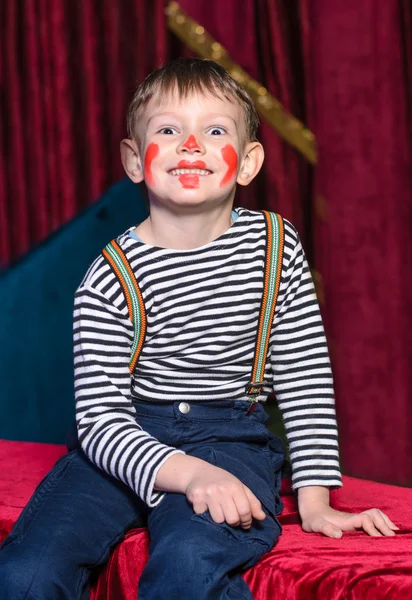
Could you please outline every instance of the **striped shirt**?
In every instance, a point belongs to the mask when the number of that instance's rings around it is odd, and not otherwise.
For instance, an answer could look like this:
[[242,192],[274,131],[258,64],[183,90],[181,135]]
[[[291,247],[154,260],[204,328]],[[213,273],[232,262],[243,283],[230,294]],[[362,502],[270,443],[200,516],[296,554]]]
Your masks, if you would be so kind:
[[[177,250],[154,247],[131,237],[132,227],[116,239],[127,257],[139,283],[147,313],[147,330],[144,344],[132,376],[128,367],[133,331],[124,294],[118,279],[103,256],[98,257],[89,269],[75,295],[74,324],[74,349],[76,416],[80,444],[89,459],[101,469],[126,483],[150,506],[155,506],[164,494],[153,488],[158,470],[171,455],[181,451],[163,444],[142,429],[136,421],[131,397],[156,403],[180,401],[248,400],[244,387],[250,382],[263,285],[266,235],[264,218],[261,212],[237,208],[238,218],[226,232],[214,241],[195,249]],[[320,485],[335,487],[341,485],[332,375],[320,312],[307,262],[296,229],[285,219],[285,240],[280,287],[270,339],[268,358],[265,371],[266,392],[274,391],[282,414],[290,451],[293,487]]]

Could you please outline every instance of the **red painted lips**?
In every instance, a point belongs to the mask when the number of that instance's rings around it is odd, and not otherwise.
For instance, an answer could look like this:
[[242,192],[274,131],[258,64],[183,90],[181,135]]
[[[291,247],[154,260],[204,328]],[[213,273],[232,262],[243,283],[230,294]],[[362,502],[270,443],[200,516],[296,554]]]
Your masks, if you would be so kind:
[[206,169],[206,163],[202,161],[198,161],[192,162],[185,160],[183,160],[178,163],[177,168],[191,168]]

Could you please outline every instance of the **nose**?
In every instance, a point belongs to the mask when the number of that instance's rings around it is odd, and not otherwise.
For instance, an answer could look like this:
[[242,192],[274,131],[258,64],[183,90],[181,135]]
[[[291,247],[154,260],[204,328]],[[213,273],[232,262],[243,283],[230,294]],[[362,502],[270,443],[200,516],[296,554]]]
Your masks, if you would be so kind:
[[202,153],[204,152],[202,148],[199,144],[196,138],[192,133],[191,135],[189,135],[185,142],[183,142],[179,148],[180,152],[197,153]]

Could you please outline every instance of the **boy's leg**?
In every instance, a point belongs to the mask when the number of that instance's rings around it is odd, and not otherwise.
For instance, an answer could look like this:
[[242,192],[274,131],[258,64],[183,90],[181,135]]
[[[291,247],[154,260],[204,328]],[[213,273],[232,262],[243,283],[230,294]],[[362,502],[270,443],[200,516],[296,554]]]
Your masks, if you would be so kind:
[[149,517],[149,528],[151,541],[149,551],[150,559],[140,579],[138,594],[139,600],[157,600],[164,598],[171,600],[233,600],[254,600],[251,591],[239,573],[255,564],[263,554],[269,551],[277,541],[281,530],[277,521],[269,514],[264,521],[253,521],[251,529],[247,531],[237,527],[232,527],[225,523],[216,524],[207,512],[197,516],[185,496],[180,494],[167,494]]
[[157,507],[150,512],[148,523],[150,537],[149,560],[139,582],[139,600],[211,600],[252,600],[252,594],[239,573],[255,564],[263,554],[272,549],[282,531],[276,516],[283,507],[279,496],[280,482],[280,470],[284,460],[284,451],[280,441],[268,432],[264,424],[267,418],[260,404],[249,418],[245,402],[229,402],[188,404],[190,410],[182,413],[179,402],[163,407],[170,424],[161,430],[148,419],[153,407],[140,404],[136,405],[139,421],[144,429],[165,443],[178,446],[187,453],[224,469],[236,476],[259,498],[267,515],[264,521],[254,521],[250,530],[214,523],[208,512],[197,516],[184,494],[167,494]]
[[255,564],[261,556],[272,549],[281,534],[281,527],[276,517],[282,508],[278,493],[280,484],[280,468],[283,462],[283,448],[275,442],[272,451],[266,444],[224,443],[216,442],[212,445],[190,445],[185,448],[188,453],[227,470],[243,481],[261,501],[267,516],[262,522],[254,520],[249,530],[231,526],[226,523],[218,524],[213,521],[208,511],[200,515],[195,514],[191,505],[183,494],[167,494],[161,502],[149,515],[148,524],[151,541],[149,551],[149,561],[139,582],[139,600],[158,600],[163,597],[172,600],[233,600],[252,600],[252,594],[240,573]]
[[81,450],[73,450],[58,461],[50,473],[44,478],[21,515],[9,537],[4,541],[0,551],[0,600],[54,600],[59,597],[68,600],[85,600],[89,598],[88,581],[92,568],[101,565],[107,560],[111,548],[121,540],[125,532],[132,527],[147,525],[147,508],[127,486],[104,473],[87,460]]

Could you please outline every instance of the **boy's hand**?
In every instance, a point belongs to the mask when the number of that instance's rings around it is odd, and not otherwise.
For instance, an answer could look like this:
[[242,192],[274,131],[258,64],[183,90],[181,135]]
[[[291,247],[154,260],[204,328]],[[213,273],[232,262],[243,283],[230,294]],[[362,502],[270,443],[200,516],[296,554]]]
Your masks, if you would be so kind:
[[159,490],[185,494],[187,498],[192,505],[195,513],[200,514],[208,509],[213,520],[217,523],[227,522],[231,526],[240,526],[245,529],[250,529],[253,519],[264,520],[266,516],[257,497],[237,478],[228,472],[201,459],[180,453],[169,457],[158,471],[155,484],[155,488]]
[[240,526],[245,529],[250,529],[253,519],[264,520],[266,516],[257,497],[237,478],[223,469],[212,465],[208,465],[194,474],[185,491],[186,496],[191,503],[196,514],[200,514],[208,510],[213,520],[217,523],[227,522],[231,526]]
[[302,521],[302,527],[304,531],[321,533],[328,537],[335,538],[341,538],[344,531],[354,531],[358,529],[362,529],[368,534],[372,536],[391,536],[395,535],[394,530],[399,529],[387,516],[387,515],[378,509],[370,509],[357,514],[338,511],[330,507],[329,502],[329,489],[322,486],[309,486],[298,489],[298,497],[299,511]]
[[306,514],[302,520],[302,527],[304,531],[321,533],[328,537],[335,538],[341,538],[344,531],[354,531],[362,528],[369,536],[395,536],[394,530],[399,528],[389,519],[387,515],[380,510],[375,508],[367,510],[357,514],[343,512],[332,509],[330,506],[323,506],[318,509],[314,509]]

